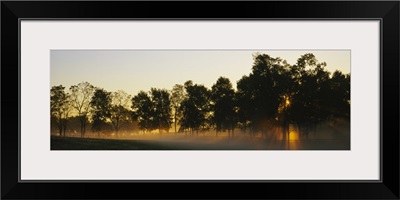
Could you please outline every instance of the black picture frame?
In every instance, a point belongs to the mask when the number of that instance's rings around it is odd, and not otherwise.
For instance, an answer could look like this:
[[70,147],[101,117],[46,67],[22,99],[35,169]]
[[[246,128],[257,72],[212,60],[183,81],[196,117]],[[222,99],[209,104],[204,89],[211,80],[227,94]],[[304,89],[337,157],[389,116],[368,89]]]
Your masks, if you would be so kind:
[[[146,199],[195,199],[214,198],[235,199],[348,199],[399,199],[399,13],[400,3],[396,1],[356,1],[350,2],[336,1],[257,1],[251,2],[229,1],[210,2],[212,1],[194,2],[178,1],[172,2],[162,1],[158,2],[152,1],[143,2],[135,1],[25,1],[1,1],[1,109],[1,199],[119,199],[125,198]],[[289,182],[283,181],[265,182],[198,181],[173,182],[165,181],[125,182],[87,182],[67,181],[54,183],[42,182],[19,182],[19,142],[18,138],[19,122],[19,58],[19,23],[21,18],[28,19],[154,19],[168,18],[173,19],[278,19],[334,19],[338,20],[357,19],[381,19],[381,25],[381,120],[381,170],[382,180],[378,182],[359,181],[355,182]],[[148,187],[155,190],[151,193],[147,192]],[[169,192],[159,192],[159,188]]]

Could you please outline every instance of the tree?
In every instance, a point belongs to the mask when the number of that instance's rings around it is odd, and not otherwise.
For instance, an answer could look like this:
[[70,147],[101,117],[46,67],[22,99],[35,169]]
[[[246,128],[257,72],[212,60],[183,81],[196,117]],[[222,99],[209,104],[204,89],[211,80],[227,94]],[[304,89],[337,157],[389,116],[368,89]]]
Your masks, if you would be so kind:
[[98,136],[100,137],[100,132],[105,130],[107,126],[107,121],[111,116],[110,110],[111,106],[111,93],[106,91],[103,89],[97,88],[94,93],[90,102],[90,105],[92,109],[93,114],[92,119],[93,119],[92,130],[96,132],[98,132]]
[[151,99],[147,93],[143,91],[140,91],[137,95],[132,98],[132,106],[131,106],[133,113],[132,115],[133,119],[138,121],[138,125],[139,129],[144,131],[145,132],[151,132],[153,129],[152,122],[153,124],[153,116],[154,116],[152,107],[152,103]]
[[71,110],[71,104],[70,96],[69,94],[65,92],[65,87],[61,85],[57,86],[53,86],[50,91],[50,94],[51,118],[53,122],[57,127],[59,131],[60,136],[65,135],[66,128],[69,116],[69,114]]
[[335,117],[342,117],[349,118],[350,116],[350,74],[344,74],[338,70],[333,73],[333,74],[330,80],[330,84],[331,90],[329,96],[329,101],[330,99],[329,106],[329,110],[333,115]]
[[154,129],[159,129],[160,134],[162,130],[169,132],[170,127],[172,122],[171,115],[172,109],[171,111],[171,106],[170,95],[168,91],[164,89],[161,89],[151,88],[150,94],[151,96],[152,106],[153,112],[150,113],[153,114],[152,120],[153,118],[153,122],[152,122]]
[[75,110],[80,120],[80,127],[81,137],[84,137],[88,120],[88,116],[90,109],[90,103],[92,96],[94,92],[94,86],[87,82],[82,82],[77,85],[74,85],[70,87],[71,96],[71,100],[72,106]]
[[171,102],[173,109],[174,116],[173,121],[174,119],[174,124],[175,134],[177,131],[176,132],[177,121],[182,117],[182,113],[180,109],[179,109],[183,100],[185,95],[184,86],[179,84],[175,84],[171,92]]
[[171,111],[172,113],[170,95],[168,90],[162,89],[151,88],[150,92],[148,93],[141,91],[135,96],[132,99],[133,118],[138,121],[138,125],[140,129],[149,132],[153,130],[158,129],[160,133],[164,130],[164,131],[168,132],[172,123]]
[[291,105],[291,99],[293,98],[295,85],[294,85],[292,72],[291,67],[285,60],[277,65],[276,64],[272,70],[272,76],[274,80],[275,85],[274,89],[278,97],[278,106],[277,111],[275,115],[276,124],[282,128],[282,133],[284,141],[286,138],[286,134],[288,137],[289,133],[289,128],[290,120],[288,111]]
[[232,134],[234,129],[235,112],[234,101],[235,93],[232,87],[232,85],[228,78],[220,77],[214,85],[212,86],[211,95],[212,106],[211,106],[213,114],[211,119],[216,126],[216,135],[220,131],[229,130],[229,134],[232,129]]
[[276,122],[276,117],[278,113],[278,109],[284,96],[287,79],[287,68],[280,58],[273,58],[266,54],[257,54],[253,55],[254,61],[252,71],[248,76],[244,76],[238,81],[237,85],[238,91],[236,96],[239,105],[239,115],[243,124],[247,125],[247,121],[249,119],[252,130],[260,130],[264,135],[264,132],[268,132]]
[[110,109],[110,117],[109,117],[112,124],[117,137],[118,137],[118,132],[120,128],[122,120],[123,121],[128,121],[130,116],[129,115],[129,111],[131,96],[129,95],[125,92],[121,90],[119,90],[111,94],[112,104],[111,102]]
[[205,86],[201,85],[196,85],[198,84],[193,85],[192,81],[187,81],[184,85],[187,94],[181,105],[182,115],[183,115],[182,119],[181,126],[186,129],[190,129],[193,134],[195,130],[198,134],[198,130],[202,127],[204,129],[206,125],[209,118],[210,106],[210,92]]
[[237,83],[237,90],[235,94],[236,98],[236,104],[238,108],[237,112],[239,124],[245,134],[247,130],[247,127],[253,128],[253,117],[255,110],[253,106],[254,104],[254,97],[253,90],[251,89],[253,84],[251,82],[252,80],[248,77],[250,76],[243,76]]
[[289,111],[291,121],[297,125],[301,133],[307,135],[310,131],[315,129],[317,125],[326,120],[330,114],[329,110],[330,94],[331,93],[329,81],[329,72],[325,70],[326,63],[319,63],[313,54],[305,54],[300,57],[297,62],[292,68],[292,74],[294,81],[294,90],[290,108]]

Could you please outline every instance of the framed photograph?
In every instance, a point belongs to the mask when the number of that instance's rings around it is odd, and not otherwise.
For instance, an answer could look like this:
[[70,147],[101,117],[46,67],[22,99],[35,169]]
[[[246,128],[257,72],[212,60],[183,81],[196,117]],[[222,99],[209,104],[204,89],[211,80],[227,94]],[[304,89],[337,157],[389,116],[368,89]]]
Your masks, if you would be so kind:
[[[370,1],[277,2],[269,1],[245,2],[143,2],[129,1],[113,2],[103,1],[79,2],[2,1],[1,6],[2,14],[2,69],[1,198],[5,199],[162,198],[194,198],[339,199],[399,199],[399,5],[397,1],[376,2]],[[145,192],[150,187],[156,190],[166,189],[170,193]],[[255,191],[261,185],[266,191]]]

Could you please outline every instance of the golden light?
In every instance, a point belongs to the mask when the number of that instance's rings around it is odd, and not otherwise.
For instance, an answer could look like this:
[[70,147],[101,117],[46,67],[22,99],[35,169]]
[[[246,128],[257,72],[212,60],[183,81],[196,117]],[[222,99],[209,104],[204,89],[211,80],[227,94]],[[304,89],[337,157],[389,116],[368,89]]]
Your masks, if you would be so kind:
[[288,100],[287,98],[285,104],[286,102],[286,106],[289,106],[290,104],[289,98]]
[[289,140],[299,140],[299,133],[297,131],[291,130],[289,134]]

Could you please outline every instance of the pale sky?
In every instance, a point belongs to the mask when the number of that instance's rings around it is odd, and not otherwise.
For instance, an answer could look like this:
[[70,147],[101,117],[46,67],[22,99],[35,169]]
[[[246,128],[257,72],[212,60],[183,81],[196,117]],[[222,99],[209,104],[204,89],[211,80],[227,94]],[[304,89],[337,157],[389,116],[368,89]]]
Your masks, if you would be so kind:
[[328,71],[333,72],[338,69],[344,73],[350,73],[350,51],[346,50],[340,50],[330,51],[326,50],[320,51],[275,50],[271,51],[255,50],[180,50],[52,50],[50,60],[50,82],[51,86],[62,85],[68,88],[81,82],[86,81],[97,87],[103,88],[108,91],[112,91],[123,90],[132,95],[136,95],[140,90],[149,91],[151,87],[171,90],[174,84],[184,84],[187,80],[191,80],[196,84],[202,84],[209,88],[213,85],[220,76],[229,78],[232,83],[234,88],[236,88],[236,82],[244,75],[248,75],[251,71],[253,60],[252,54],[257,52],[261,53],[265,53],[273,57],[279,57],[291,64],[295,64],[298,58],[306,53],[313,53],[320,62],[326,62]]

